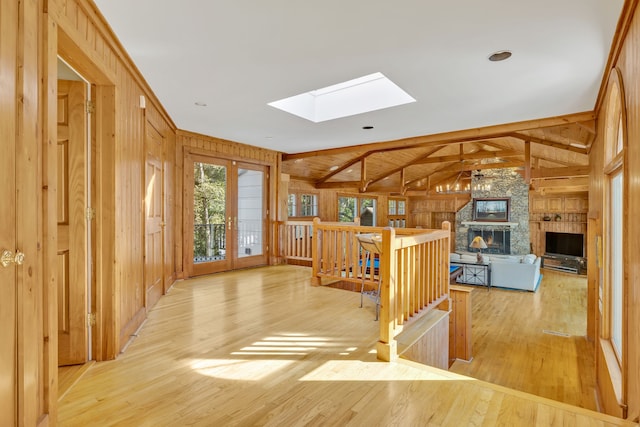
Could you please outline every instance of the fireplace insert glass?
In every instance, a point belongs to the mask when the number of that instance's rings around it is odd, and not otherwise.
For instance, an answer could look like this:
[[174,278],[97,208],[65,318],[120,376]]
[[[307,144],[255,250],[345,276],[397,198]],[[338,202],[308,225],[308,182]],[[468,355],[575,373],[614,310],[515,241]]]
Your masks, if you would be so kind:
[[545,232],[545,253],[555,255],[563,255],[579,257],[584,257],[584,235],[579,233]]

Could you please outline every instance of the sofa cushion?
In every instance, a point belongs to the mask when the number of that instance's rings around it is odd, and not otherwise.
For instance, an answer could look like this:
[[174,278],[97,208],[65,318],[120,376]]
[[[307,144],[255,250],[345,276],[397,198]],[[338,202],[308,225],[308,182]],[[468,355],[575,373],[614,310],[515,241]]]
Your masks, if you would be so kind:
[[468,255],[464,254],[460,256],[461,261],[470,262],[477,262],[477,255]]
[[492,264],[495,263],[518,264],[521,263],[519,257],[499,258],[494,258],[496,257],[492,258]]

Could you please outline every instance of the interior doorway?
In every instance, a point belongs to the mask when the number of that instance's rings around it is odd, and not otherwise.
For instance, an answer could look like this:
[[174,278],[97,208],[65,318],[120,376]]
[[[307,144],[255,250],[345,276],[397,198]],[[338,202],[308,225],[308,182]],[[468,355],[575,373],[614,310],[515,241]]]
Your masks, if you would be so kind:
[[58,247],[57,253],[58,289],[58,366],[82,365],[93,358],[91,321],[92,293],[92,228],[91,177],[92,163],[91,84],[59,57],[58,63],[57,132],[57,215]]
[[267,264],[268,257],[267,204],[268,172],[266,166],[188,153],[185,160],[185,187],[187,192],[185,202],[185,225],[186,268],[189,276],[193,276]]

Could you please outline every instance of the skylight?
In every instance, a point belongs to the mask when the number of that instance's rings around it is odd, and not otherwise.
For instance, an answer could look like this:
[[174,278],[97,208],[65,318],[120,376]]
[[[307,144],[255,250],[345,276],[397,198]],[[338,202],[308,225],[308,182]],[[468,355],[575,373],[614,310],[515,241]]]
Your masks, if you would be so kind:
[[317,123],[410,103],[417,101],[380,72],[372,74],[269,103],[268,105],[311,121]]

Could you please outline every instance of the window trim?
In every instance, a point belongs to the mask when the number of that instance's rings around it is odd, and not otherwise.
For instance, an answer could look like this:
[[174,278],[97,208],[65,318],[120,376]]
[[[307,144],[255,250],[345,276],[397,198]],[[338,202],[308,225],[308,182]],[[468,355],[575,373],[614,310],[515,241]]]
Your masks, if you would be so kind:
[[[624,90],[620,70],[614,67],[609,76],[607,96],[605,105],[603,143],[604,180],[603,185],[603,208],[602,240],[605,263],[602,267],[602,303],[599,309],[601,316],[600,323],[599,340],[608,376],[619,404],[624,408],[627,400],[628,352],[628,279],[626,275],[628,267],[628,239],[625,239],[628,220],[628,216],[623,214],[622,233],[622,270],[620,274],[622,278],[621,353],[617,349],[612,337],[613,332],[612,309],[612,294],[611,235],[611,216],[612,178],[621,173],[623,210],[627,200],[629,182],[626,161],[628,140],[627,135],[627,119]],[[598,376],[605,372],[598,372]]]
[[340,198],[352,198],[356,199],[356,203],[355,212],[357,218],[361,218],[361,200],[374,200],[373,226],[377,226],[379,219],[379,200],[378,196],[357,194],[341,193],[336,193],[336,206],[337,210],[336,215],[337,221],[340,222],[340,204],[339,202]]
[[[288,193],[287,202],[287,214],[289,211],[289,198],[294,195],[294,215],[288,216],[289,219],[307,219],[312,218],[320,216],[319,215],[320,198],[319,193],[311,191],[293,191]],[[302,211],[302,196],[306,195],[313,196],[315,199],[315,214],[309,215],[301,215]]]

